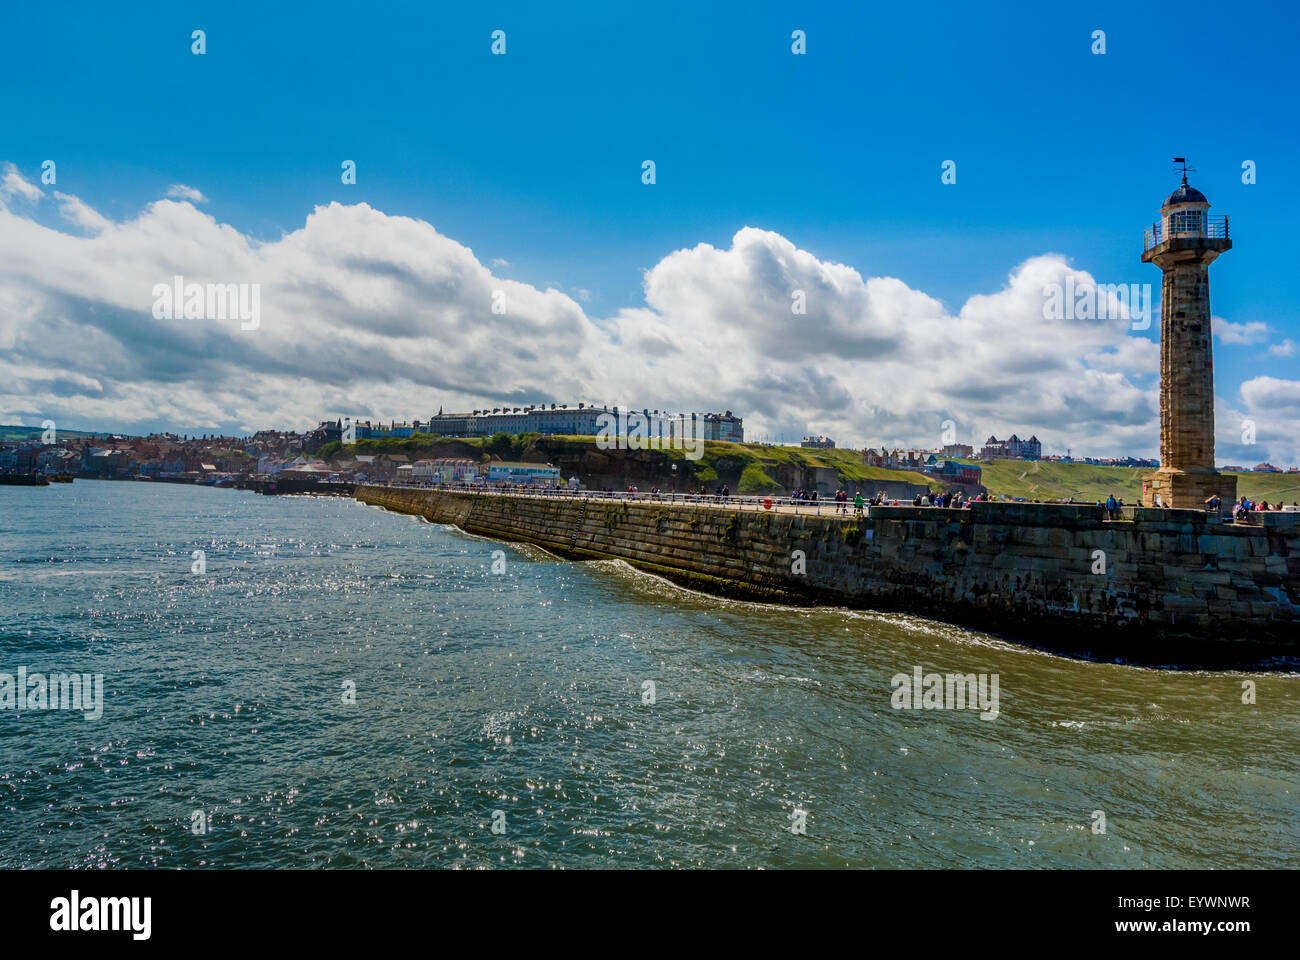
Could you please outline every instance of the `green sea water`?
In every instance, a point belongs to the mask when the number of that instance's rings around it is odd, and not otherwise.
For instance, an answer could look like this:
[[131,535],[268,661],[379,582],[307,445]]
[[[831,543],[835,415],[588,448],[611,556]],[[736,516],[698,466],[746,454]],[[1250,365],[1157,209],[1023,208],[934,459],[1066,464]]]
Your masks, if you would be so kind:
[[[767,607],[700,596],[613,563],[572,563],[338,498],[276,497],[199,486],[81,481],[42,488],[0,487],[0,672],[103,674],[102,717],[58,710],[0,709],[0,867],[603,867],[1242,868],[1288,866],[1300,843],[1300,677],[1284,674],[1168,672],[1058,658],[945,624],[897,614]],[[997,676],[999,711],[895,709],[893,678],[921,671]]]

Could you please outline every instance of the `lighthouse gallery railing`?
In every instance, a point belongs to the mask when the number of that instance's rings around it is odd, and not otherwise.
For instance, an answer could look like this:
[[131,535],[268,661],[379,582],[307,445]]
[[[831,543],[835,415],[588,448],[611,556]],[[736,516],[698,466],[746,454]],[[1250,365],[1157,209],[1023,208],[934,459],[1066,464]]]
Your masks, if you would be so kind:
[[1225,215],[1206,217],[1203,230],[1189,230],[1167,231],[1164,222],[1155,223],[1144,232],[1144,252],[1150,250],[1169,238],[1195,238],[1200,237],[1226,240],[1229,236],[1229,217]]

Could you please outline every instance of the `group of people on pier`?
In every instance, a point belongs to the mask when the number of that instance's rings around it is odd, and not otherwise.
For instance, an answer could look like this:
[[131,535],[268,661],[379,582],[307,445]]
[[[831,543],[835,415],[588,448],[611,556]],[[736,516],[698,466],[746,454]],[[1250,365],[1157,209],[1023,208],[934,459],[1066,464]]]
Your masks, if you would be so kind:
[[[1232,513],[1234,522],[1238,522],[1244,519],[1244,514],[1254,511],[1284,510],[1284,505],[1280,501],[1271,505],[1265,500],[1253,501],[1248,497],[1242,496],[1233,505]],[[1210,509],[1217,512],[1221,507],[1221,500],[1216,496],[1210,500]]]

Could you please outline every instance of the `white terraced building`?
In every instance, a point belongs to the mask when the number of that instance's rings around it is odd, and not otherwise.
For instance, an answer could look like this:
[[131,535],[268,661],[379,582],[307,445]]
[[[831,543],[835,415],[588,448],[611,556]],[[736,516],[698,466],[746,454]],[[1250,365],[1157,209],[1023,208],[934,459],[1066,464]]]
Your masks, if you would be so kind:
[[[431,417],[427,427],[428,432],[444,436],[465,437],[487,437],[499,432],[515,435],[526,433],[591,436],[599,432],[601,415],[614,416],[621,412],[626,416],[627,408],[590,405],[581,403],[575,405],[563,404],[533,405],[475,410],[466,414],[445,414],[441,412]],[[723,414],[705,413],[670,414],[666,411],[647,409],[639,412],[656,424],[663,421],[683,422],[702,421],[702,435],[705,440],[743,442],[743,420],[728,410]]]

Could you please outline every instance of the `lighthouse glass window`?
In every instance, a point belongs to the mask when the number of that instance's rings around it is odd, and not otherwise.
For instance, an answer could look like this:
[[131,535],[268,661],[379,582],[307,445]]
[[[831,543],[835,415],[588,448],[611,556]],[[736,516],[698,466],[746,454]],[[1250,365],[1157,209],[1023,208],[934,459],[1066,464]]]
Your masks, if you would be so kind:
[[1204,218],[1203,211],[1197,210],[1188,210],[1171,213],[1169,219],[1170,235],[1203,234]]

